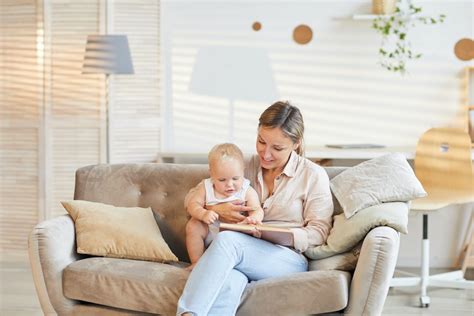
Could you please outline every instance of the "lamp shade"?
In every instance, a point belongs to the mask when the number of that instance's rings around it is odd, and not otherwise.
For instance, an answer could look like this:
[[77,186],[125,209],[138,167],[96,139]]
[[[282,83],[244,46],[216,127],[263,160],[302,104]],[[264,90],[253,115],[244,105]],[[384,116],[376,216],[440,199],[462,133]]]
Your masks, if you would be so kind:
[[87,42],[85,52],[82,73],[87,74],[99,73],[104,74],[133,74],[134,70],[128,43],[128,38],[124,35],[89,35],[87,38]]
[[268,103],[274,101],[277,97],[278,93],[275,85],[273,73],[269,56],[267,52],[264,48],[255,47],[233,46],[206,46],[199,49],[193,69],[189,86],[189,91],[198,95],[225,98],[229,100],[228,115],[228,141],[234,142],[235,124],[235,100],[240,101],[263,102]]
[[189,86],[190,91],[199,95],[203,95],[226,98],[232,100],[241,100],[263,102],[270,102],[275,100],[278,96],[273,73],[269,56],[265,49],[256,47],[224,46],[210,46],[203,47],[198,51]]

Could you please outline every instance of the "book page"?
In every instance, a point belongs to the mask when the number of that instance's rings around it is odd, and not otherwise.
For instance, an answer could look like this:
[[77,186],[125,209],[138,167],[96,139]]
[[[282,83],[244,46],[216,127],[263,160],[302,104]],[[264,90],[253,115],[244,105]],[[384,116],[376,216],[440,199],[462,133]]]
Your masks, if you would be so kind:
[[236,231],[252,235],[253,232],[257,230],[261,231],[261,239],[263,239],[276,244],[293,247],[294,245],[293,234],[289,228],[276,227],[267,225],[257,225],[239,224],[235,224],[221,223],[219,229],[220,231],[229,230]]

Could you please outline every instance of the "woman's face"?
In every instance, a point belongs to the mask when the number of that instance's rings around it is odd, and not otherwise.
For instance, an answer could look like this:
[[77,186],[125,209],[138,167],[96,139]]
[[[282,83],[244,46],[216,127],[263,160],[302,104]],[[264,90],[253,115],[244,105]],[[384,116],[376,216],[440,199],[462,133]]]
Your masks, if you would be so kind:
[[300,143],[295,143],[287,136],[283,132],[280,128],[270,128],[259,126],[256,147],[257,153],[259,156],[261,166],[265,169],[274,169],[279,168],[283,169],[287,162],[292,151],[297,149]]

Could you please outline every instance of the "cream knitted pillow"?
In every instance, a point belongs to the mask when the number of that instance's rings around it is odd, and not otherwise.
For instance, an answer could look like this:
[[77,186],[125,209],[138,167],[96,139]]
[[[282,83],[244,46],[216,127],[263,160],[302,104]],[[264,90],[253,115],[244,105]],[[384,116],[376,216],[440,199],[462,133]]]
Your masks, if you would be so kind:
[[404,202],[426,196],[427,194],[408,163],[405,157],[399,153],[393,153],[363,162],[356,166],[347,169],[333,178],[330,183],[331,189],[341,206],[348,219],[360,210],[375,205],[387,202]]

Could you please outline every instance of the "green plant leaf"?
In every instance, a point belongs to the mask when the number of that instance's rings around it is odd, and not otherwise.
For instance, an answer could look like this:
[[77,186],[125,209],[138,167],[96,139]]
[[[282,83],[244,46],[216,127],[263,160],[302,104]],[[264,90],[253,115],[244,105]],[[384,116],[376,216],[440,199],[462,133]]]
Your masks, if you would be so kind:
[[378,51],[379,59],[378,63],[385,69],[393,72],[397,72],[403,75],[407,72],[406,67],[406,61],[410,59],[416,59],[421,58],[422,54],[411,51],[411,44],[408,38],[409,31],[418,24],[432,25],[439,23],[443,23],[447,15],[441,14],[437,17],[433,17],[413,16],[422,12],[422,8],[409,3],[407,8],[400,6],[401,0],[397,0],[397,6],[394,14],[388,18],[381,16],[373,20],[372,27],[376,32],[380,34],[382,38],[380,47]]

